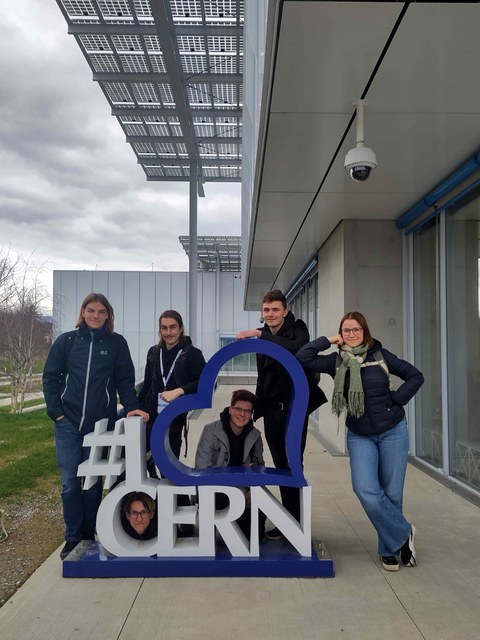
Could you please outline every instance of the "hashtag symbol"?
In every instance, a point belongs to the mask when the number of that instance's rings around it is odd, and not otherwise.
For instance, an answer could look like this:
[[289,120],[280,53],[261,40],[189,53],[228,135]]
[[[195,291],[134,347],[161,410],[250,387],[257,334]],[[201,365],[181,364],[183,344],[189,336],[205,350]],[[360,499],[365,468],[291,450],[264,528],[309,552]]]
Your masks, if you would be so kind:
[[[125,433],[124,420],[117,420],[114,430],[108,430],[108,419],[103,419],[95,423],[94,431],[84,437],[84,447],[90,447],[89,458],[80,464],[78,468],[77,475],[85,478],[84,483],[84,490],[90,489],[97,481],[101,477],[105,476],[105,489],[110,489],[115,482],[118,476],[125,471],[125,459],[122,455],[125,445]],[[105,447],[110,447],[107,458],[103,458],[103,452]]]

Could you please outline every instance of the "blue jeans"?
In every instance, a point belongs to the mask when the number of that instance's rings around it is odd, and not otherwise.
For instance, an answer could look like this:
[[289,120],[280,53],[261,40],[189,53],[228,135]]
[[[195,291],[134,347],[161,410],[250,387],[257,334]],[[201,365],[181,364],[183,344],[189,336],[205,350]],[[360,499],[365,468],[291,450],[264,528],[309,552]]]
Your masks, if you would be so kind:
[[102,482],[101,477],[90,490],[82,490],[83,479],[77,476],[77,471],[79,464],[88,458],[90,447],[83,447],[83,435],[66,417],[55,422],[55,435],[57,463],[61,477],[62,487],[61,493],[64,519],[66,527],[65,541],[78,541],[84,539],[92,539],[95,532],[97,512],[102,498]]
[[396,555],[407,540],[411,530],[411,525],[402,514],[403,491],[408,455],[408,434],[406,421],[403,420],[393,428],[378,435],[360,436],[348,431],[347,437],[353,489],[378,534],[378,552],[380,556]]

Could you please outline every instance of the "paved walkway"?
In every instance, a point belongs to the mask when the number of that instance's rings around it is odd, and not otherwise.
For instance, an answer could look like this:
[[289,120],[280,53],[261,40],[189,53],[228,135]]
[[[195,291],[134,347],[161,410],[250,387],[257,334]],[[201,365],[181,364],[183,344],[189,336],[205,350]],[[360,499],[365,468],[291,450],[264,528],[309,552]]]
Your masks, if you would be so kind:
[[[25,395],[25,400],[30,400],[43,398],[43,391],[27,393]],[[3,393],[0,397],[0,406],[11,406],[11,396]],[[25,407],[22,413],[26,413],[38,410],[46,407],[46,404],[38,404],[40,405],[35,405],[31,407]]]
[[[402,568],[396,573],[387,573],[381,568],[376,552],[376,536],[351,489],[348,458],[330,456],[314,436],[309,434],[305,459],[306,474],[313,487],[313,537],[322,539],[333,557],[336,575],[333,579],[196,578],[158,579],[62,579],[59,555],[56,551],[0,611],[0,639],[5,640],[137,640],[141,638],[167,640],[338,640],[477,640],[480,636],[480,509],[419,470],[409,465],[405,495],[405,511],[418,528],[418,568]],[[199,428],[191,425],[191,449],[194,449],[193,435],[227,403],[231,388],[219,387],[213,411],[206,411],[198,418]]]

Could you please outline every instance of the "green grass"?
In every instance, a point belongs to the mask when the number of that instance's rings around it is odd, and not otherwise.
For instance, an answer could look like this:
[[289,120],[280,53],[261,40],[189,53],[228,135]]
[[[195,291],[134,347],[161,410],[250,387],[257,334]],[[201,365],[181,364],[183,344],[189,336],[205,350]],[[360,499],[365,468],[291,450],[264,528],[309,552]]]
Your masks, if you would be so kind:
[[46,414],[45,409],[34,413],[24,414],[1,414],[0,419],[0,499],[18,495],[28,490],[35,489],[46,479],[56,479],[58,475],[55,456],[55,450],[53,430],[53,424]]
[[[10,370],[10,365],[11,365],[10,361],[0,357],[0,373],[7,375]],[[45,359],[41,359],[34,363],[32,369],[32,373],[42,373],[45,363]]]

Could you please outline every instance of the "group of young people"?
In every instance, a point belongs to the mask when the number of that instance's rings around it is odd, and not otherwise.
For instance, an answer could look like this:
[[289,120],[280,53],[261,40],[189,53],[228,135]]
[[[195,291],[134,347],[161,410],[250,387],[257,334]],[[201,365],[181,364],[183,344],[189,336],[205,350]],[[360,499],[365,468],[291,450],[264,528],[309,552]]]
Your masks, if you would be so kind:
[[[389,571],[399,570],[399,559],[406,566],[416,566],[415,528],[403,515],[403,490],[408,454],[408,435],[404,407],[423,384],[423,376],[414,366],[391,353],[372,337],[365,317],[357,311],[345,314],[340,321],[338,332],[331,337],[321,337],[311,342],[307,326],[292,314],[281,290],[267,292],[262,301],[263,327],[238,332],[236,339],[256,338],[274,342],[295,355],[305,369],[309,390],[309,402],[303,425],[301,448],[302,460],[306,442],[309,414],[327,401],[314,374],[327,373],[334,379],[332,410],[338,416],[345,413],[353,489],[377,532],[379,553],[383,567]],[[60,335],[53,344],[45,365],[43,378],[47,412],[54,422],[58,464],[62,482],[62,502],[66,528],[65,545],[60,555],[65,558],[81,540],[94,538],[96,514],[102,497],[101,479],[90,490],[85,490],[76,474],[78,465],[89,456],[83,445],[83,436],[92,431],[96,421],[106,417],[112,426],[117,418],[117,393],[127,416],[141,415],[147,425],[147,451],[152,427],[161,408],[185,394],[195,393],[205,362],[202,353],[185,334],[182,316],[174,310],[165,311],[159,318],[159,342],[148,351],[143,385],[137,398],[133,365],[125,338],[114,332],[114,311],[103,294],[92,293],[83,300],[75,331]],[[205,426],[198,444],[195,462],[196,468],[264,465],[262,435],[253,422],[263,417],[264,433],[275,467],[289,469],[285,440],[292,385],[289,372],[271,356],[257,354],[258,375],[255,395],[244,389],[234,390],[229,407],[222,411],[218,420]],[[156,536],[157,526],[154,501],[141,491],[127,495],[122,508],[122,525],[133,537],[144,539]],[[300,489],[280,487],[282,504],[296,520],[300,519]],[[170,425],[169,438],[172,451],[179,457],[187,415],[181,413]],[[265,519],[259,518],[260,536],[272,540],[282,539],[282,533],[276,527],[265,532]],[[248,538],[250,530],[250,517],[248,507],[238,524]],[[390,373],[404,381],[396,391],[390,388]],[[227,507],[226,497],[218,495],[216,509]],[[337,350],[326,355],[318,355],[334,346]],[[153,476],[157,471],[152,463],[148,469]],[[191,535],[193,531],[183,531],[180,535]]]

